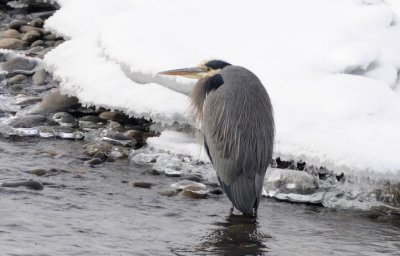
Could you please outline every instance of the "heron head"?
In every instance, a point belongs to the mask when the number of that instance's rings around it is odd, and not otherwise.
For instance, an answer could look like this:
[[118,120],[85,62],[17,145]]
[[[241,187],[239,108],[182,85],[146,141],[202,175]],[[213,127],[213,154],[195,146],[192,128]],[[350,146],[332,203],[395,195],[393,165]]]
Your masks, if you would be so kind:
[[195,67],[177,69],[160,72],[157,74],[166,75],[170,75],[181,76],[189,78],[198,79],[210,77],[214,75],[219,73],[221,70],[227,66],[232,65],[222,60],[209,60],[201,63]]

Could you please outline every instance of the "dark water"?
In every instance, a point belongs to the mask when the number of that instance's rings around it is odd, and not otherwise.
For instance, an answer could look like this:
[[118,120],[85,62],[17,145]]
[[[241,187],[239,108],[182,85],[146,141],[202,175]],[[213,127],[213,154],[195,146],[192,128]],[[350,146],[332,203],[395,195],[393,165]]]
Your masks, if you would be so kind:
[[[161,196],[158,192],[169,190],[169,185],[180,179],[145,174],[145,170],[130,166],[128,161],[110,162],[94,168],[85,165],[81,153],[82,142],[32,139],[28,141],[11,141],[0,140],[0,182],[23,179],[33,179],[46,183],[44,190],[36,191],[20,188],[0,188],[0,255],[202,255],[400,255],[400,217],[373,213],[328,209],[312,206],[281,203],[265,198],[260,205],[259,216],[256,221],[238,216],[229,217],[228,213],[230,205],[225,196],[215,196],[208,199],[198,200],[186,198],[180,195],[172,197]],[[25,172],[37,168],[55,168],[64,170],[54,171],[51,176],[39,177]],[[157,184],[150,189],[132,187],[132,181],[149,181]]]

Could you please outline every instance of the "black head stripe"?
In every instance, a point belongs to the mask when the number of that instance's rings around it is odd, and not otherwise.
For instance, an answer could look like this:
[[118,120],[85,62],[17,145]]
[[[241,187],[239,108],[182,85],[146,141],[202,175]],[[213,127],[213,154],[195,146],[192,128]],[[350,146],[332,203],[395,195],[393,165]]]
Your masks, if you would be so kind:
[[224,61],[220,60],[211,60],[204,64],[206,66],[214,70],[221,69],[222,69],[227,66],[232,65]]
[[210,92],[214,90],[216,90],[225,82],[220,74],[217,74],[213,76],[209,78],[208,78],[205,84],[205,91],[206,95]]

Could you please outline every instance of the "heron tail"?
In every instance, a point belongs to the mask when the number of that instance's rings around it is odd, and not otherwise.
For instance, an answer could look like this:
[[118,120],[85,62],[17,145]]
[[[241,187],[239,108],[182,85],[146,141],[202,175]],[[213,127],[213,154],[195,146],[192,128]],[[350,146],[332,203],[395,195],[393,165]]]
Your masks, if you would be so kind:
[[219,182],[223,190],[233,204],[235,208],[242,212],[245,215],[252,215],[257,211],[261,193],[258,192],[256,186],[254,179],[248,179],[242,172],[235,181],[229,185],[225,183],[218,177]]

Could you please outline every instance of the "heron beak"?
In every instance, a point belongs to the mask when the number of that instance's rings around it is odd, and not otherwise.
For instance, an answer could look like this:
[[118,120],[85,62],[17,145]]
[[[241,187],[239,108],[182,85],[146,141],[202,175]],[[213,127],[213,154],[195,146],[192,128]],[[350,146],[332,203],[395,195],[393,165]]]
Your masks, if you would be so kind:
[[189,78],[194,78],[196,79],[201,78],[203,73],[207,71],[197,67],[191,67],[189,68],[177,69],[159,72],[158,74],[162,75],[166,75],[183,76]]

